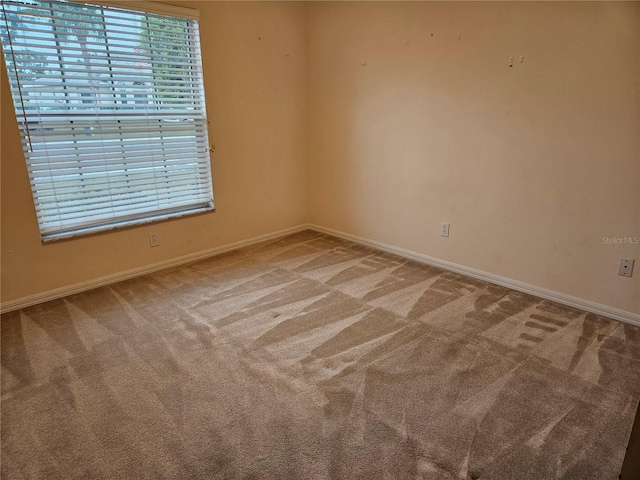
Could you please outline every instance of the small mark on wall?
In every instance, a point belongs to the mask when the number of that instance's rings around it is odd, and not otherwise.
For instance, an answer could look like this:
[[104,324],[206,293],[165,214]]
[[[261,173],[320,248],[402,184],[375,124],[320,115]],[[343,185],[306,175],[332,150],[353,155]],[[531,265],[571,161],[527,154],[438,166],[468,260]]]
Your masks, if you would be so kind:
[[366,61],[363,63],[362,62],[362,67],[367,67],[368,65]]
[[290,54],[287,53],[285,54],[284,55],[285,58],[290,58]]

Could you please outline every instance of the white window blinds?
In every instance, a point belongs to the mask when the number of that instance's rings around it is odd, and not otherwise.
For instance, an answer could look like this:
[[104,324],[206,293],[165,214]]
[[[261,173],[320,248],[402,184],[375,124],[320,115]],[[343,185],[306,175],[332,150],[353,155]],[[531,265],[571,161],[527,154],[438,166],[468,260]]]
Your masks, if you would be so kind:
[[136,11],[117,6],[104,6],[66,1],[3,0],[0,27],[3,49],[25,153],[41,235],[45,241],[213,209],[208,137],[197,20]]

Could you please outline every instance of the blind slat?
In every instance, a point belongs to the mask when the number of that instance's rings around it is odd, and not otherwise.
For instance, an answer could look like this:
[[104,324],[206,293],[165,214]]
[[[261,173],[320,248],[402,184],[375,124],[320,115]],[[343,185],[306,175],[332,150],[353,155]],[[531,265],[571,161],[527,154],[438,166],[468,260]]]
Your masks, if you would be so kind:
[[165,208],[156,209],[152,213],[144,212],[134,212],[109,220],[107,215],[87,217],[83,222],[76,222],[73,226],[65,227],[64,222],[60,221],[47,223],[41,225],[41,231],[43,231],[43,241],[50,241],[67,238],[79,235],[109,230],[123,226],[144,224],[149,222],[209,211],[214,208],[212,203],[205,202],[198,205],[178,205]]
[[119,196],[116,198],[101,198],[97,197],[92,199],[84,205],[70,204],[66,205],[62,208],[54,210],[43,207],[39,207],[37,211],[39,215],[46,215],[55,214],[67,218],[82,218],[87,212],[91,211],[99,213],[103,209],[107,208],[113,211],[125,211],[128,209],[139,207],[143,203],[168,203],[197,198],[197,196],[185,188],[170,192],[149,192],[145,195],[141,194],[132,194]]
[[[144,14],[155,14],[185,19],[196,20],[199,18],[199,11],[190,8],[161,4],[146,1],[126,0],[100,0],[96,1],[86,0],[80,5],[92,7],[105,7],[112,6],[109,11],[112,15],[129,16],[133,12],[140,12]],[[33,3],[29,3],[29,8],[51,11],[53,7],[46,6],[58,2],[49,1],[37,5]],[[25,4],[18,0],[2,0],[8,4],[17,5],[21,6]]]

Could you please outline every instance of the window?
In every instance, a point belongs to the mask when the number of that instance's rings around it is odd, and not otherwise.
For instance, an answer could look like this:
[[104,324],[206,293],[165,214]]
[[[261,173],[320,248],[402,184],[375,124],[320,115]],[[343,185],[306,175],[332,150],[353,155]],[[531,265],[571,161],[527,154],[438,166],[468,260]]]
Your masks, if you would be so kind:
[[[45,241],[214,209],[207,126],[197,20],[188,9],[135,2],[121,6],[105,6],[67,1],[3,0],[0,32],[41,234]],[[157,9],[173,8],[171,15],[148,12]],[[134,10],[139,4],[148,11]]]

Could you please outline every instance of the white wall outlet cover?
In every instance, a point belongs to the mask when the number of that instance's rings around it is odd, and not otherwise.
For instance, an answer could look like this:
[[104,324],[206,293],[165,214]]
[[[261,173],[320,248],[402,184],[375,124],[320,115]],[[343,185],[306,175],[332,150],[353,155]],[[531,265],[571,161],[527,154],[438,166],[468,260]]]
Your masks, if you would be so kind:
[[150,233],[149,236],[149,242],[151,247],[154,247],[159,246],[159,241],[157,233]]
[[442,222],[441,225],[441,231],[440,235],[444,237],[448,237],[449,235],[449,228],[450,224],[445,222]]
[[621,258],[619,266],[618,275],[627,277],[631,277],[633,272],[633,269],[635,261],[634,259],[627,259]]

